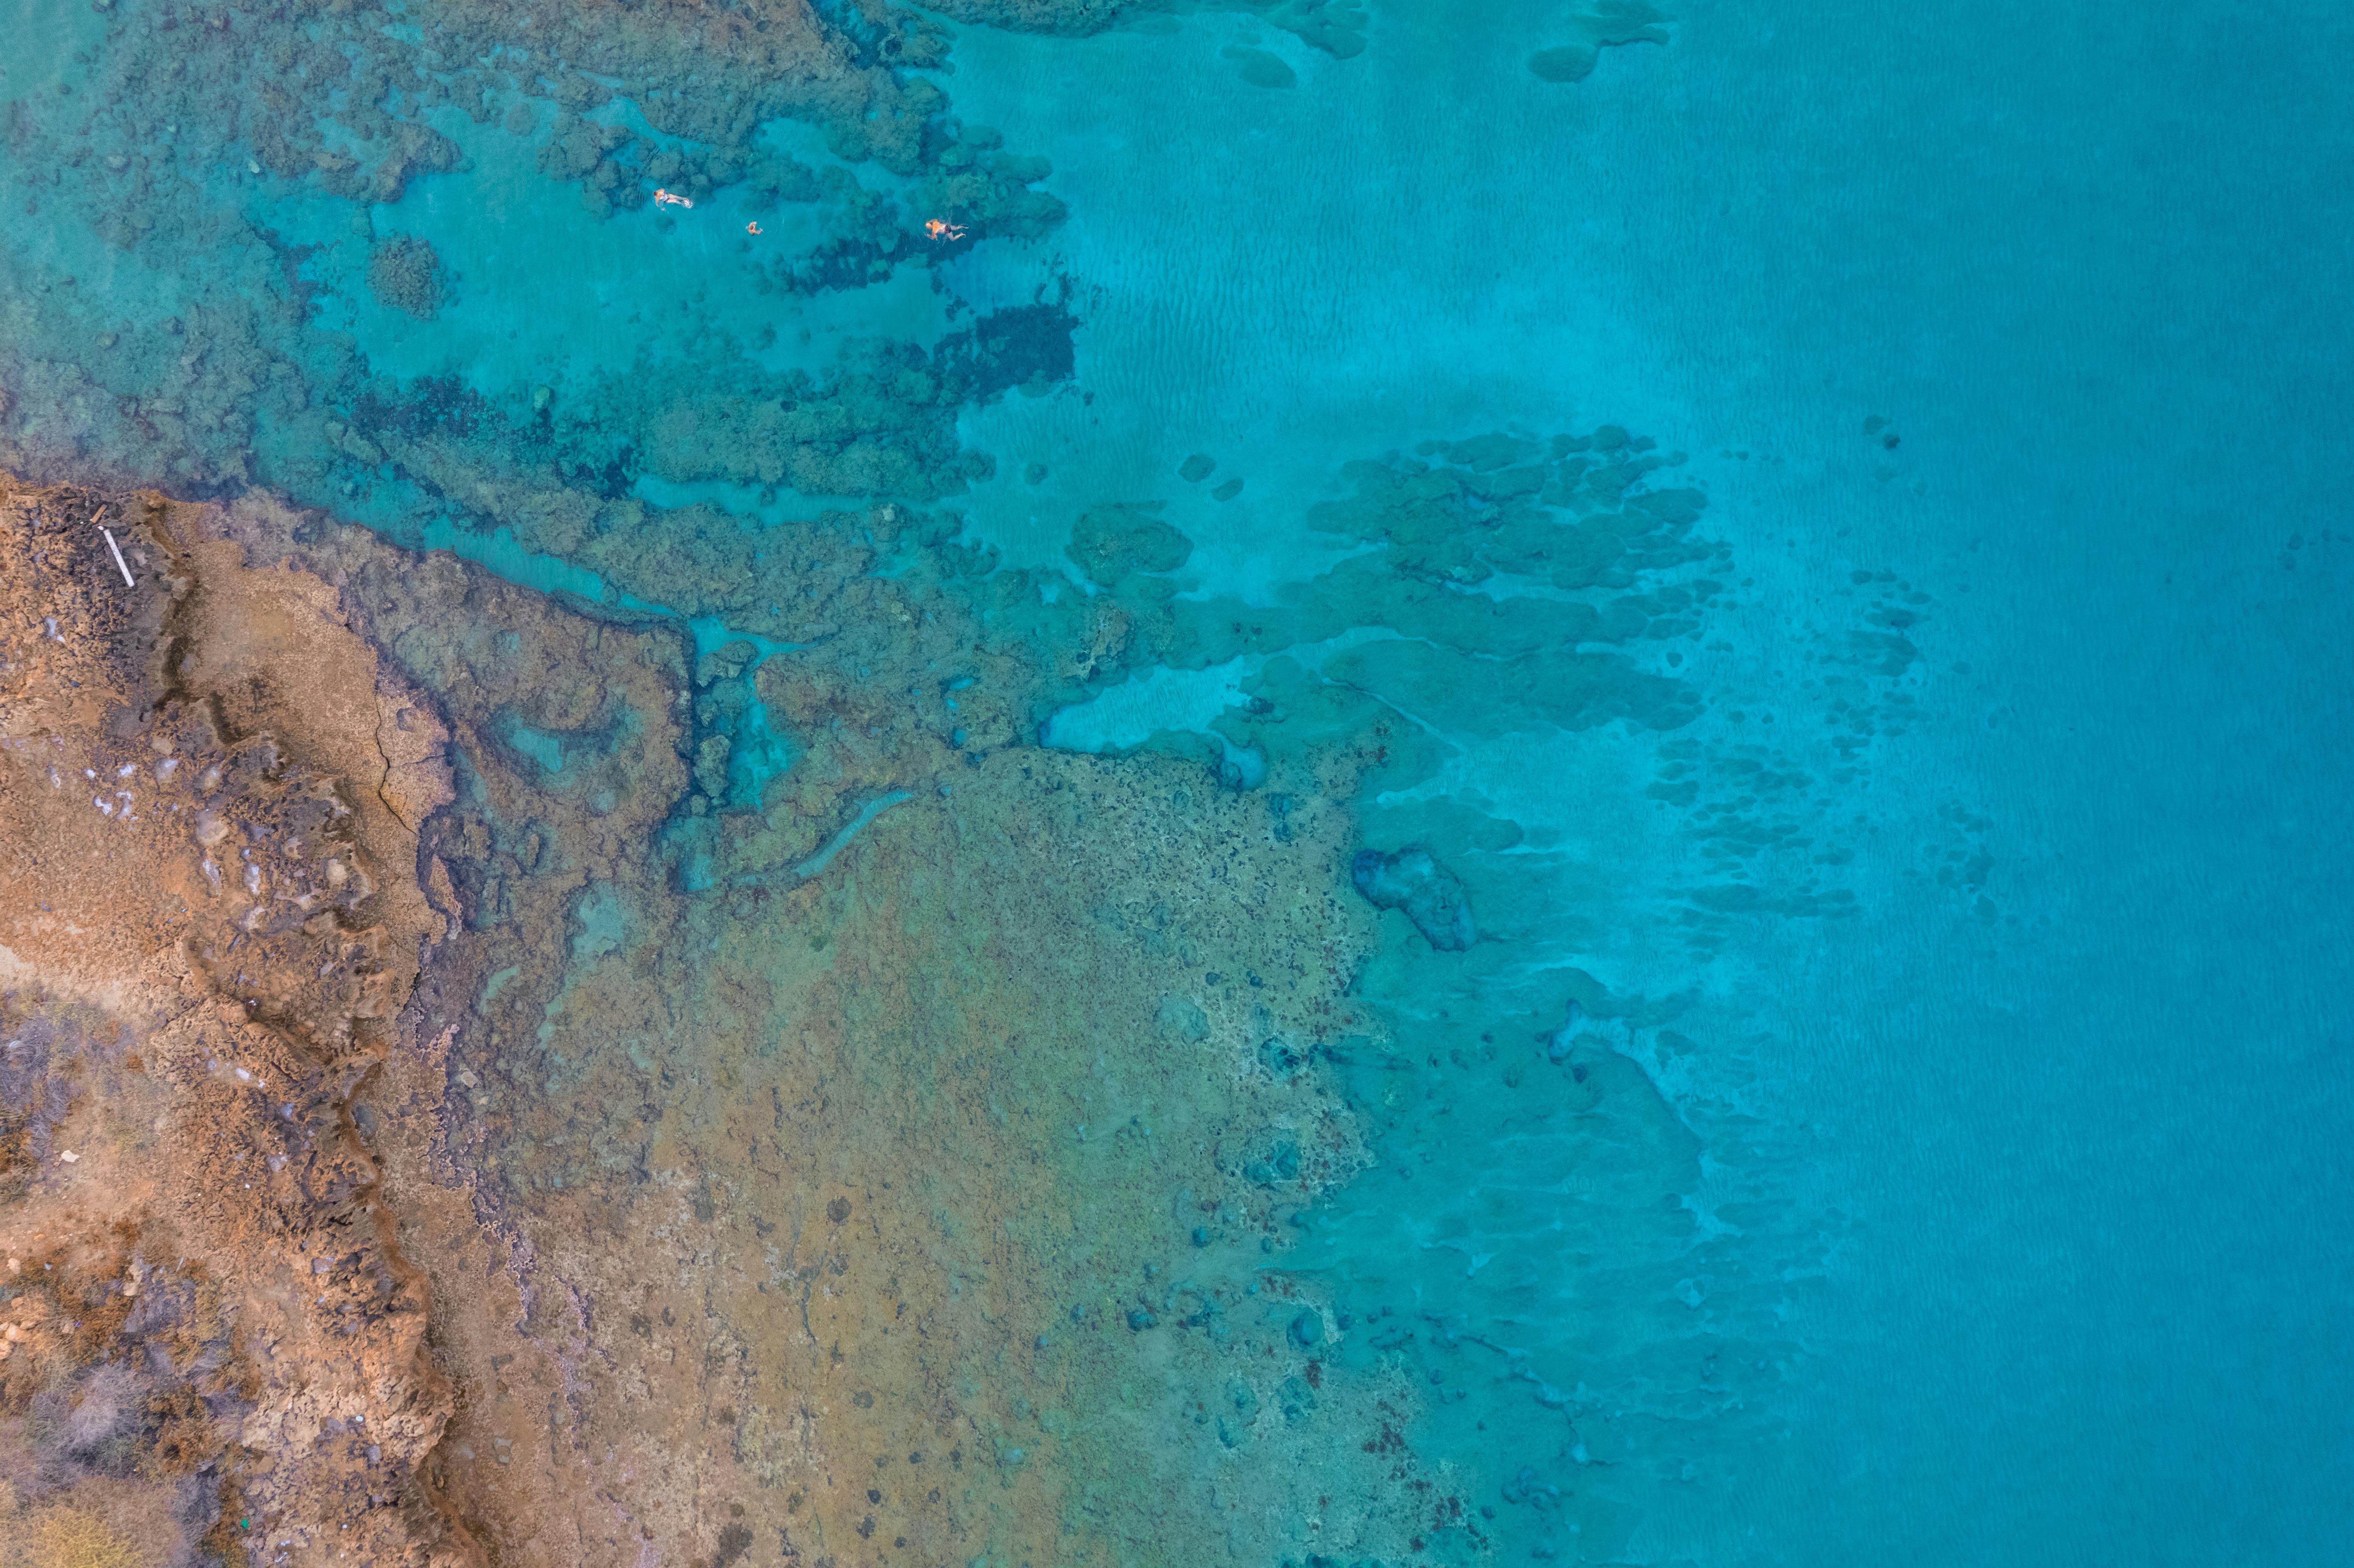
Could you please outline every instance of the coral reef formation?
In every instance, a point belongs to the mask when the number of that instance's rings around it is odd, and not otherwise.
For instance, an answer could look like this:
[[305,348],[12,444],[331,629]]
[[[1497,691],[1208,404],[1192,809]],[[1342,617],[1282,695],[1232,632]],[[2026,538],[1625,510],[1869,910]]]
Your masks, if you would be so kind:
[[[348,338],[315,334],[322,305],[367,296],[413,322],[449,318],[452,257],[419,226],[376,240],[370,212],[399,204],[420,176],[462,174],[521,150],[544,178],[575,186],[589,220],[645,209],[660,188],[697,203],[731,192],[755,219],[801,210],[807,243],[744,258],[748,290],[760,295],[861,289],[907,267],[930,269],[986,236],[1040,236],[1062,220],[1062,204],[1037,187],[1050,166],[954,116],[938,87],[907,68],[938,63],[945,44],[931,24],[902,8],[843,7],[833,21],[797,3],[727,8],[685,5],[563,7],[525,17],[460,5],[198,14],[170,4],[101,14],[103,45],[64,65],[54,92],[0,104],[0,179],[46,241],[71,232],[153,262],[175,279],[171,291],[105,296],[106,250],[37,242],[0,274],[11,351],[0,363],[0,465],[46,480],[82,477],[75,449],[108,450],[112,477],[204,495],[261,481],[314,505],[381,496],[417,528],[453,502],[474,510],[493,476],[452,471],[450,455],[384,448],[374,428],[387,422],[431,449],[488,418],[538,431],[565,474],[588,470],[613,501],[643,471],[681,484],[713,478],[825,494],[956,493],[981,457],[955,450],[958,399],[1052,378],[1069,359],[1069,315],[1043,306],[1013,311],[962,344],[875,344],[847,362],[727,373],[615,374],[575,379],[546,426],[549,389],[526,383],[494,394],[376,376]],[[781,118],[819,127],[833,157],[813,168],[758,133]],[[348,214],[302,234],[266,218],[257,203]],[[759,437],[716,471],[695,454],[741,429]],[[935,243],[926,222],[953,222],[960,242]],[[854,164],[880,170],[881,189],[853,175]],[[715,349],[726,333],[708,328],[690,339]]]
[[442,304],[443,286],[440,259],[430,243],[415,236],[395,236],[378,242],[370,252],[366,273],[368,289],[378,302],[425,322],[435,318]]
[[956,19],[1032,32],[1086,34],[1121,25],[1146,25],[1157,20],[1165,26],[1171,14],[1231,12],[1254,16],[1337,58],[1349,58],[1363,52],[1371,23],[1367,0],[944,0],[933,9]]
[[1437,863],[1426,850],[1412,847],[1388,855],[1370,849],[1358,852],[1352,863],[1352,879],[1360,893],[1378,908],[1404,910],[1433,948],[1458,950],[1469,947],[1477,936],[1476,925],[1459,881]]
[[[1227,791],[1180,757],[1094,759],[1021,745],[1027,700],[1043,680],[1020,622],[994,635],[975,616],[958,547],[918,544],[919,518],[896,507],[779,530],[770,543],[811,641],[753,663],[750,645],[663,617],[581,614],[439,555],[422,562],[359,531],[311,529],[249,506],[217,517],[249,556],[338,582],[353,621],[439,700],[456,768],[455,799],[425,825],[422,856],[460,927],[440,945],[400,1028],[415,1054],[440,1050],[447,1093],[379,1097],[381,1156],[395,1194],[471,1178],[482,1224],[417,1226],[444,1360],[464,1394],[430,1474],[504,1563],[635,1563],[638,1552],[881,1559],[1115,1561],[1123,1549],[1093,1519],[1215,1552],[1235,1522],[1327,1497],[1336,1539],[1410,1534],[1389,1482],[1411,1458],[1369,1442],[1417,1400],[1382,1378],[1316,1393],[1325,1345],[1292,1336],[1300,1287],[1273,1272],[1293,1216],[1364,1158],[1311,1058],[1373,1023],[1341,996],[1369,916],[1345,892],[1346,812]],[[734,742],[716,722],[728,687],[744,684],[798,743],[790,771],[748,810],[714,789]],[[1182,1431],[1252,1461],[1206,1499],[1164,1441]],[[1120,1409],[1101,1398],[1141,1351],[1161,1370]],[[1305,1458],[1350,1431],[1360,1475]],[[989,590],[1015,607],[1038,596],[1010,580]]]

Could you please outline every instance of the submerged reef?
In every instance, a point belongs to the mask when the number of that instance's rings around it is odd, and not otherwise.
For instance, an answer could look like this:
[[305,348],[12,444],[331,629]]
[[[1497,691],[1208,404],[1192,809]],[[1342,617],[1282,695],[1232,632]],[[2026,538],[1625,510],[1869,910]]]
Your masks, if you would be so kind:
[[396,236],[378,242],[370,252],[366,272],[368,289],[378,302],[420,320],[430,321],[440,310],[443,295],[440,261],[429,242],[412,236]]
[[1352,863],[1352,879],[1360,893],[1378,908],[1403,910],[1434,948],[1456,951],[1469,947],[1477,937],[1476,926],[1461,884],[1434,860],[1426,850],[1411,847],[1388,855],[1370,849],[1358,852]]
[[[401,1025],[414,1043],[446,1042],[447,1098],[416,1134],[387,1134],[391,1184],[471,1171],[492,1240],[460,1225],[419,1246],[437,1289],[436,1332],[468,1399],[438,1452],[434,1478],[504,1562],[634,1562],[633,1539],[724,1555],[740,1528],[769,1554],[844,1557],[857,1542],[905,1540],[920,1560],[1117,1561],[1132,1531],[1212,1554],[1240,1522],[1321,1496],[1370,1538],[1411,1533],[1391,1481],[1410,1459],[1385,1446],[1338,1468],[1326,1461],[1336,1432],[1378,1433],[1417,1403],[1394,1378],[1321,1389],[1320,1346],[1292,1332],[1305,1292],[1276,1273],[1291,1216],[1363,1162],[1349,1118],[1309,1061],[1372,1021],[1341,995],[1370,922],[1345,887],[1346,812],[1227,790],[1182,758],[1086,758],[1018,744],[1018,698],[1040,681],[1023,643],[995,640],[927,554],[885,578],[839,520],[782,531],[811,643],[762,659],[750,679],[798,753],[758,811],[733,809],[690,781],[705,691],[745,672],[726,643],[698,658],[687,626],[573,612],[438,555],[424,565],[363,533],[285,528],[241,513],[223,519],[248,552],[340,582],[358,625],[441,698],[456,798],[427,825],[420,853],[456,918]],[[1204,1498],[1178,1433],[1253,1461]],[[890,508],[864,520],[883,538],[917,520]]]
[[[943,0],[932,9],[955,19],[1025,31],[1084,35],[1117,26],[1147,26],[1172,16],[1201,12],[1235,13],[1256,17],[1337,58],[1351,58],[1364,49],[1373,10],[1367,0]],[[1287,70],[1272,56],[1260,57]]]
[[[780,233],[736,260],[754,297],[859,288],[945,260],[985,236],[1041,236],[1062,219],[1060,202],[1035,188],[1050,166],[952,115],[939,89],[907,68],[938,62],[944,44],[934,26],[907,9],[844,7],[833,21],[801,5],[566,5],[525,17],[460,5],[207,13],[164,3],[98,14],[92,48],[57,59],[54,87],[0,103],[0,183],[31,228],[0,272],[0,465],[47,481],[88,477],[80,454],[104,450],[111,477],[207,496],[260,481],[316,505],[372,499],[415,530],[452,505],[495,517],[487,476],[445,449],[478,423],[503,419],[539,439],[534,467],[600,475],[612,501],[643,472],[678,484],[716,479],[826,494],[953,494],[985,457],[956,450],[953,412],[961,399],[1068,376],[1070,318],[1047,306],[1005,313],[960,344],[872,343],[847,360],[757,370],[720,349],[727,332],[705,321],[683,340],[732,372],[707,386],[696,369],[644,364],[493,391],[375,375],[349,332],[325,326],[366,302],[412,323],[451,320],[452,285],[466,265],[402,204],[421,177],[461,177],[524,157],[540,180],[574,187],[588,222],[647,209],[659,191],[687,203],[729,199]],[[821,171],[760,134],[774,122],[806,123],[831,153]],[[106,289],[122,255],[154,265],[159,277]],[[715,471],[695,455],[709,446],[741,454]],[[959,244],[937,243],[928,221],[954,223]],[[862,164],[878,171],[879,189],[850,174]]]

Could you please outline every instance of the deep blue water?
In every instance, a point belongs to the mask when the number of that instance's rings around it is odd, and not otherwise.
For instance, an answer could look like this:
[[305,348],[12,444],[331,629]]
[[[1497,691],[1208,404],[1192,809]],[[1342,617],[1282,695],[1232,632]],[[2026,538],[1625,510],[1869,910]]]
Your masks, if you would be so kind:
[[[996,459],[957,507],[1005,567],[1062,571],[1075,518],[1108,503],[1150,503],[1194,543],[1181,592],[1269,607],[1352,547],[1309,525],[1353,463],[1436,442],[1625,426],[1678,459],[1651,482],[1698,488],[1722,593],[1623,670],[1690,693],[1688,723],[1504,720],[1334,639],[1307,641],[1437,741],[1435,777],[1360,802],[1365,845],[1428,844],[1465,884],[1485,941],[1452,954],[1393,914],[1359,990],[1425,1046],[1328,1069],[1365,1118],[1374,1160],[1310,1214],[1286,1267],[1343,1314],[1387,1305],[1433,1327],[1409,1345],[1346,1338],[1336,1368],[1402,1368],[1430,1393],[1414,1440],[1499,1497],[1498,1557],[1663,1563],[2320,1563],[2354,1533],[2353,1165],[2354,529],[2344,473],[2354,447],[2354,23],[2342,9],[1808,4],[1772,14],[1702,0],[1572,83],[1544,82],[1524,62],[1575,25],[1562,5],[1375,0],[1364,52],[1341,59],[1225,11],[1074,38],[950,25],[956,112],[1048,159],[1068,219],[1044,239],[987,238],[936,269],[779,308],[742,275],[740,194],[724,188],[652,247],[643,214],[595,217],[518,147],[467,128],[472,171],[421,177],[376,221],[430,237],[458,281],[437,320],[413,324],[354,286],[346,207],[315,193],[198,181],[226,210],[258,202],[329,290],[312,334],[345,332],[376,376],[452,374],[493,400],[657,362],[821,366],[838,339],[939,339],[971,315],[1068,296],[1076,396],[1002,396],[958,411],[956,436]],[[257,479],[546,590],[620,603],[628,590],[533,541],[419,521],[409,476],[382,469],[364,494],[296,474],[307,429],[260,428]],[[14,451],[44,454],[26,374],[37,267],[78,269],[122,317],[168,314],[174,288],[258,288],[108,259],[70,224],[11,223]],[[1266,653],[1153,675],[1048,715],[1038,743],[1110,752],[1235,712]],[[1562,1097],[1552,1111],[1444,1063],[1502,1014]],[[829,498],[644,472],[631,493],[773,520]],[[737,805],[791,768],[798,743],[755,705],[736,718]],[[88,34],[79,14],[33,3],[5,20],[20,37]],[[1246,42],[1287,62],[1296,87],[1255,86],[1221,50]],[[755,620],[683,602],[706,651]],[[1601,1132],[1565,1111],[1590,1081],[1621,1107]],[[824,163],[817,132],[780,122],[774,141]],[[1198,450],[1239,493],[1175,477]],[[1424,633],[1364,616],[1376,642]]]

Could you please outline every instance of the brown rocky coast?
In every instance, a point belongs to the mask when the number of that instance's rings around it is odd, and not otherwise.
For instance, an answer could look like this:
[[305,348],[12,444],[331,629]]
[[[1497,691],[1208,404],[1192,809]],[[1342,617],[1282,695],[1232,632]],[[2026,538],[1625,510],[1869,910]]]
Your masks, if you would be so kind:
[[[253,1561],[466,1564],[482,1557],[419,1474],[451,1415],[451,1388],[424,1348],[429,1291],[397,1244],[358,1094],[378,1075],[423,950],[445,933],[415,876],[418,824],[448,793],[440,727],[345,624],[328,585],[299,573],[251,568],[196,508],[145,496],[114,500],[7,485],[0,494],[0,1557],[63,1564],[186,1561],[194,1552]],[[133,583],[116,566],[101,527],[111,528]]]

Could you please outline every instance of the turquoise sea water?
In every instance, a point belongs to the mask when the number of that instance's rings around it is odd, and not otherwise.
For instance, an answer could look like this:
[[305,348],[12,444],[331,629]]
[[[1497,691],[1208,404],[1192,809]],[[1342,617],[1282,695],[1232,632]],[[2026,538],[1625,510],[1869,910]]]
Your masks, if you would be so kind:
[[[1358,1446],[1291,1411],[1290,1490],[1224,1535],[1235,1560],[2285,1564],[2338,1561],[2354,1527],[2353,1059],[2354,535],[2343,471],[2354,446],[2354,26],[2343,12],[1810,4],[1771,14],[1706,2],[1648,22],[1623,9],[1373,0],[1359,52],[1329,50],[1245,6],[1140,14],[1087,37],[938,20],[949,69],[901,71],[1044,173],[1059,221],[926,251],[917,181],[779,116],[757,139],[837,183],[772,211],[749,180],[717,180],[692,209],[607,209],[545,170],[554,108],[508,90],[485,124],[427,109],[461,159],[374,203],[243,168],[247,142],[145,127],[150,226],[109,238],[105,136],[65,164],[133,0],[106,14],[7,0],[0,457],[43,478],[272,491],[600,613],[691,625],[693,657],[750,652],[703,683],[716,769],[643,857],[683,897],[758,877],[813,879],[954,794],[874,787],[756,864],[725,837],[817,764],[758,681],[815,640],[761,542],[793,519],[854,534],[878,505],[915,508],[1037,603],[1165,607],[1178,630],[1055,684],[988,746],[1196,759],[1203,790],[1301,792],[1319,701],[1374,706],[1427,760],[1347,791],[1352,855],[1429,854],[1301,877],[1382,912],[1348,991],[1388,1030],[1260,1066],[1310,1076],[1359,1130],[1365,1157],[1289,1213],[1267,1251],[1204,1240],[1193,1277],[1236,1292],[1268,1268],[1315,1308],[1263,1329],[1333,1385],[1412,1389],[1403,1441],[1457,1486],[1474,1521],[1326,1552],[1313,1467]],[[984,366],[969,396],[880,414],[788,461],[694,399],[731,388],[749,405],[897,342]],[[1536,497],[1565,520],[1687,492],[1603,531],[1628,550],[1581,577],[1554,553],[1467,567]],[[902,259],[865,287],[779,290],[772,259],[874,233],[857,190],[901,201]],[[368,286],[373,248],[395,233],[429,240],[444,276],[430,321]],[[171,379],[191,332],[253,355],[226,405]],[[1218,1483],[1243,1447],[1200,1425],[1135,1464]],[[1545,80],[1530,56],[1625,24],[1659,36],[1603,48],[1582,80]],[[1447,524],[1373,493],[1373,465],[1449,477]],[[586,523],[511,488],[531,463],[585,495]],[[570,750],[521,721],[506,742],[560,774]],[[524,453],[541,402],[570,420],[555,457]],[[1066,546],[1118,534],[1127,566],[1095,574]],[[687,146],[621,100],[587,117]],[[1117,1504],[1080,1525],[1156,1556]],[[430,444],[465,411],[471,468]],[[1458,634],[1470,603],[1508,630]]]

